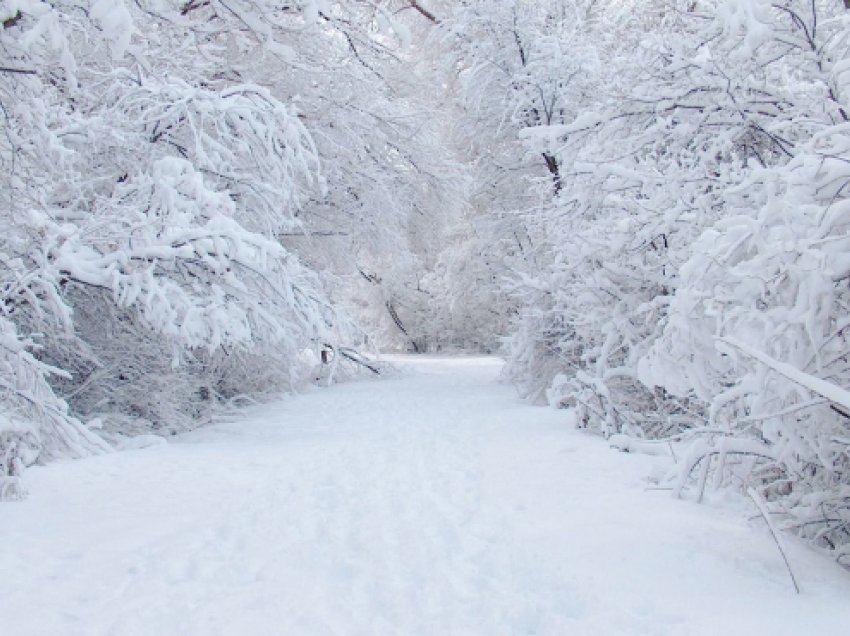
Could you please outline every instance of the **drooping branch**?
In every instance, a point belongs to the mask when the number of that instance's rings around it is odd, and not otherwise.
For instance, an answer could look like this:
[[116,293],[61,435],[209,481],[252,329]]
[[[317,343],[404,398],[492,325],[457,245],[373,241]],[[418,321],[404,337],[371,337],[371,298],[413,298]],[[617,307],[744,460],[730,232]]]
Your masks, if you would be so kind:
[[400,318],[394,306],[391,301],[387,301],[385,305],[393,321],[401,332],[408,338],[415,353],[421,353],[420,348],[414,339],[411,337]]

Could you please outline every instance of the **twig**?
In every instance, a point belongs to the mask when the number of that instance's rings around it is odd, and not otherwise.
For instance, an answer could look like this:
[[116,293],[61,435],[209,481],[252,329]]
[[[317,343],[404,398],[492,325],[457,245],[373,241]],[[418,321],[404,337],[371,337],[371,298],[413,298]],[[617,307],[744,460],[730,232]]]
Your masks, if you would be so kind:
[[700,471],[698,486],[698,492],[697,503],[702,503],[707,483],[708,475],[713,454],[709,453],[702,458],[702,463]]
[[436,16],[432,12],[425,8],[420,4],[418,0],[410,0],[409,2],[410,6],[425,18],[429,21],[435,24],[440,23]]
[[2,66],[4,67],[0,67],[0,72],[12,73],[21,74],[33,75],[37,74],[36,70],[15,68],[13,67],[8,67]]
[[769,512],[767,509],[766,504],[762,496],[753,488],[749,488],[747,492],[753,500],[766,523],[770,531],[776,545],[782,557],[794,587],[797,594],[800,594],[800,589],[779,535],[777,530],[769,517]]

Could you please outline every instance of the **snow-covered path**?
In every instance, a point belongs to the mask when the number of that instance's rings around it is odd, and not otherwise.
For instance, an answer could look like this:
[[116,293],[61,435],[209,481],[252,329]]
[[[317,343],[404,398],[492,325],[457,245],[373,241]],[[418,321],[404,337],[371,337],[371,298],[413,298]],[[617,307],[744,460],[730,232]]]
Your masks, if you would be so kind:
[[254,409],[245,420],[215,425],[165,445],[29,470],[29,500],[0,506],[0,633],[12,635],[455,635],[622,635],[846,634],[850,623],[850,576],[823,557],[792,541],[791,554],[804,594],[795,597],[780,558],[766,530],[733,508],[684,502],[646,487],[651,458],[617,453],[598,440],[564,426],[565,413],[523,405],[510,388],[495,382],[499,363],[490,359],[403,358],[408,371],[396,379],[341,385]]

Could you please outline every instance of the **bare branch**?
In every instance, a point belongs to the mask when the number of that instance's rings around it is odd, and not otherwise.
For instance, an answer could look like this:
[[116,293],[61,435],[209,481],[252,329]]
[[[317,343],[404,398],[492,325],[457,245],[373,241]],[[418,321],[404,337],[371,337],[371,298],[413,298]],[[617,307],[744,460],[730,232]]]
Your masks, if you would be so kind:
[[30,69],[22,69],[11,67],[0,67],[0,72],[31,75],[35,75],[37,71]]
[[[428,20],[433,23],[437,24],[439,21],[434,14],[425,8],[420,4],[418,0],[409,0],[410,6]],[[845,0],[849,2],[850,0]]]

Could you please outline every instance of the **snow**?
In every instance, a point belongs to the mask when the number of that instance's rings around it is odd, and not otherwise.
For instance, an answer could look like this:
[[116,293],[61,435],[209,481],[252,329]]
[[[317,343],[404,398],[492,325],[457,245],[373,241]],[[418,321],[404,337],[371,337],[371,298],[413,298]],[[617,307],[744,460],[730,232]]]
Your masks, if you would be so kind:
[[788,553],[803,592],[795,596],[775,543],[750,502],[729,496],[699,505],[650,488],[646,478],[663,458],[615,452],[599,439],[569,427],[570,413],[526,405],[497,380],[501,362],[491,358],[400,357],[398,377],[334,386],[252,409],[248,414],[174,439],[169,443],[28,470],[29,499],[0,506],[0,608],[4,631],[18,636],[52,634],[329,634],[632,635],[841,634],[850,622],[850,577],[833,562],[788,536]]
[[129,46],[133,35],[136,31],[131,14],[121,0],[95,0],[92,4],[90,10],[90,16],[100,23],[105,37],[109,42],[111,53],[114,61],[123,57]]

